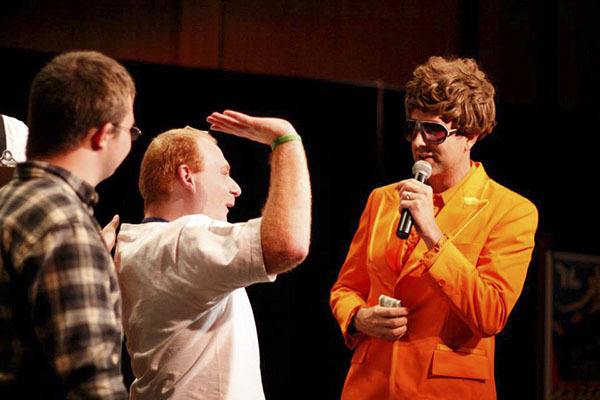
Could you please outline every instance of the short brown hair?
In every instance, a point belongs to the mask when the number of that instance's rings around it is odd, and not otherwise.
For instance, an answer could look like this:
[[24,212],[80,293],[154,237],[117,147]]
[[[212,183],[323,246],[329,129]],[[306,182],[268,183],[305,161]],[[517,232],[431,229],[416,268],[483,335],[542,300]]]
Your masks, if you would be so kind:
[[55,155],[76,148],[91,128],[98,127],[108,122],[118,123],[124,119],[129,107],[129,102],[135,98],[135,86],[132,78],[122,65],[113,59],[95,51],[82,51],[78,52],[69,52],[56,56],[35,76],[30,91],[28,118],[29,132],[27,147],[27,157]]
[[141,166],[139,181],[139,189],[144,201],[145,207],[169,196],[172,190],[172,183],[176,177],[179,166],[186,163],[195,173],[201,170],[203,166],[202,155],[198,149],[197,138],[206,138],[214,143],[217,141],[207,132],[188,127],[165,131],[152,140],[144,155]]
[[454,121],[459,132],[468,137],[476,136],[480,139],[490,133],[496,124],[496,113],[494,100],[495,90],[484,72],[480,70],[476,61],[468,58],[446,58],[434,56],[414,70],[412,79],[406,84],[405,107],[407,117],[413,110],[417,109],[425,113],[437,114],[446,122]]

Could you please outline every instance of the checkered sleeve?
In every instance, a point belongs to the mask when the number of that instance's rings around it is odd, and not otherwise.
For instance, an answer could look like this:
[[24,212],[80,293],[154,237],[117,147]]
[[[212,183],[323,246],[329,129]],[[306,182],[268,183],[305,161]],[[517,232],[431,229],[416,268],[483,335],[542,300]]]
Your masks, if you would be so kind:
[[120,361],[122,333],[120,323],[120,303],[118,286],[112,260],[96,230],[82,223],[72,223],[52,230],[44,236],[38,244],[36,263],[41,266],[30,292],[34,325],[43,349],[66,386],[69,399],[126,399],[127,395],[120,369]]

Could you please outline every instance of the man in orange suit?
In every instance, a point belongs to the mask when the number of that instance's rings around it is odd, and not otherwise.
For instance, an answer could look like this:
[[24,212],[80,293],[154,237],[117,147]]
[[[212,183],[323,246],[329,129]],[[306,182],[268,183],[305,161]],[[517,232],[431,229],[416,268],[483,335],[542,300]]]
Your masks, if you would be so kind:
[[[474,60],[433,57],[416,69],[406,89],[407,138],[410,142],[414,159],[427,161],[433,170],[426,184],[412,178],[376,189],[370,195],[346,259],[331,293],[330,304],[341,329],[346,343],[354,352],[342,395],[342,399],[495,399],[494,366],[494,336],[502,330],[521,292],[534,245],[534,236],[537,225],[537,210],[531,202],[490,179],[481,164],[471,160],[470,152],[476,142],[491,132],[495,124],[494,88]],[[399,239],[395,233],[403,209],[410,210],[415,226],[406,240]],[[384,307],[377,304],[381,294],[402,300],[400,306]]]

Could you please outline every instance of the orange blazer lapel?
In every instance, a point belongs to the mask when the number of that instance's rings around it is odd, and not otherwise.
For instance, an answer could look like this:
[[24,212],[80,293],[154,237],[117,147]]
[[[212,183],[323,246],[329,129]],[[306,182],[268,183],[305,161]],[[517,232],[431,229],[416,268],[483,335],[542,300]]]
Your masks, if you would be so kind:
[[399,219],[398,210],[399,200],[397,192],[394,188],[396,184],[392,184],[382,188],[381,196],[374,199],[375,203],[373,204],[371,217],[372,223],[372,230],[367,251],[368,255],[368,259],[371,264],[379,267],[369,269],[369,274],[372,281],[377,280],[379,286],[391,291],[398,274],[395,264],[390,262],[401,247],[402,241],[396,237],[395,232]]
[[436,218],[439,227],[448,237],[451,240],[460,235],[466,229],[473,229],[472,223],[488,204],[488,200],[483,198],[487,187],[490,181],[482,166],[477,163],[477,168],[473,175],[464,183],[446,205],[442,209]]
[[[401,258],[402,249],[404,246],[405,241],[397,237],[396,232],[400,219],[399,206],[400,201],[397,190],[388,193],[387,199],[390,203],[389,207],[391,216],[392,214],[391,223],[388,227],[385,238],[386,238],[386,244],[385,257],[388,268],[393,271],[396,275],[399,268],[399,262]],[[391,205],[396,204],[395,210]]]
[[[451,240],[458,236],[466,229],[475,229],[478,227],[472,223],[488,204],[488,200],[483,198],[487,186],[490,181],[482,165],[476,162],[477,170],[462,185],[438,214],[436,217],[436,222],[443,233]],[[414,250],[407,260],[406,264],[401,270],[396,283],[397,284],[400,280],[414,271],[420,269],[420,262],[425,254],[428,250],[423,240],[419,240]],[[402,255],[400,250],[397,253],[396,263],[400,262]],[[398,240],[401,250],[403,241]]]

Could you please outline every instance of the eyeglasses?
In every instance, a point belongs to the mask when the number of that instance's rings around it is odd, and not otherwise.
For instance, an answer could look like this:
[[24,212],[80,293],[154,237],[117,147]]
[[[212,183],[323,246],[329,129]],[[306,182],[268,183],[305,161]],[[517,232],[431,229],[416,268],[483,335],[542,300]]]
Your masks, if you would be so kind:
[[114,127],[124,129],[128,129],[131,137],[131,141],[135,141],[140,137],[142,136],[142,132],[138,127],[134,126],[133,126],[130,128],[129,129],[123,126],[113,124]]
[[449,130],[446,126],[438,122],[426,121],[420,121],[409,119],[406,120],[405,134],[407,141],[412,142],[418,132],[423,132],[423,140],[429,144],[440,144],[444,142],[449,135],[458,134],[458,129],[453,129]]

